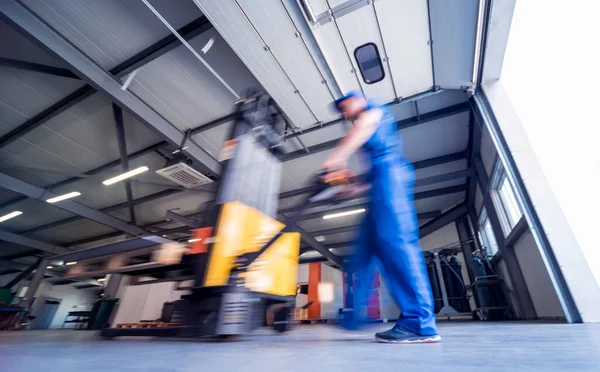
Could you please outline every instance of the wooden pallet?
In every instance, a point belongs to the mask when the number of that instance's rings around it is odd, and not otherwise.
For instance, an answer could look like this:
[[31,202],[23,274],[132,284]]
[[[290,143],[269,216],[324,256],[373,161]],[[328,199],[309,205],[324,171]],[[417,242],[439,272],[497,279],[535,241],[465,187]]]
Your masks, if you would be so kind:
[[117,324],[116,328],[158,328],[174,326],[179,326],[180,324],[181,323],[177,323],[155,322],[141,322],[139,323],[127,323]]

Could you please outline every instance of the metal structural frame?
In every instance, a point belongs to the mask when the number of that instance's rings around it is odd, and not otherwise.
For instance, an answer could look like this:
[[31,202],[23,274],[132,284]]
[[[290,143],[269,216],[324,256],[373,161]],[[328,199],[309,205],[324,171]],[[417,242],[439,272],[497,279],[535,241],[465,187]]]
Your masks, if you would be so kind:
[[493,112],[483,92],[478,91],[472,99],[475,116],[480,118],[482,127],[485,125],[489,132],[511,185],[516,194],[517,201],[522,209],[529,228],[536,242],[554,288],[568,323],[581,323],[582,319],[565,279],[555,255],[526,188],[517,166]]

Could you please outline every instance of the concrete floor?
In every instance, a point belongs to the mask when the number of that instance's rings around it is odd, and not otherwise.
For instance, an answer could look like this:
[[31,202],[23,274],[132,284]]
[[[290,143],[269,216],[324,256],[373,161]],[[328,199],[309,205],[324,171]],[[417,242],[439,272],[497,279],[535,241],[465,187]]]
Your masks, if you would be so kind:
[[277,335],[267,331],[260,331],[235,343],[137,339],[125,338],[110,341],[98,340],[92,332],[67,330],[59,331],[36,331],[0,332],[0,370],[24,372],[55,371],[65,372],[86,371],[124,372],[131,371],[157,372],[186,371],[230,372],[241,371],[255,372],[278,371],[285,372],[390,371],[458,371],[462,372],[477,371],[600,371],[600,324],[571,325],[549,324],[461,322],[447,322],[440,325],[443,341],[438,344],[404,345],[379,344],[372,341],[372,332],[359,334],[343,332],[329,326],[303,326],[285,335]]

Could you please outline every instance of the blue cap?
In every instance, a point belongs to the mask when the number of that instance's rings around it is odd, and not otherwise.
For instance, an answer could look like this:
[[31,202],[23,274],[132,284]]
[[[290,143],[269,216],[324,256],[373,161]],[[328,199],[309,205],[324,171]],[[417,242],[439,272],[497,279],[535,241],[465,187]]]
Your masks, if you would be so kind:
[[355,97],[364,97],[364,96],[361,91],[354,90],[356,91],[351,91],[347,93],[341,97],[336,100],[335,100],[333,104],[338,111],[340,111],[339,107],[340,103],[347,99]]

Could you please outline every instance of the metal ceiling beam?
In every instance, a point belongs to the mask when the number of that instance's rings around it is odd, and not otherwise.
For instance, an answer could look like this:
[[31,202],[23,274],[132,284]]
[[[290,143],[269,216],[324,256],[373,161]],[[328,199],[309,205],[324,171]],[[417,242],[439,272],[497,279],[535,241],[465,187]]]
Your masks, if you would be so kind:
[[[403,120],[397,121],[397,129],[400,130],[437,120],[465,112],[470,111],[470,106],[469,102],[464,102],[458,104],[424,114],[417,115]],[[341,138],[336,139],[308,147],[305,151],[305,149],[298,150],[287,153],[282,156],[282,161],[289,161],[332,149],[335,147]],[[338,119],[333,121],[340,124],[343,120]],[[283,138],[295,137],[298,133],[295,135],[288,135]],[[302,131],[300,134],[308,133],[308,131]]]
[[42,258],[40,258],[34,263],[24,270],[14,278],[3,286],[3,288],[8,289],[12,288],[12,287],[20,282],[27,277],[38,267],[42,260]]
[[[415,168],[418,169],[430,166],[439,165],[465,158],[466,154],[464,151],[459,153],[452,154],[417,162]],[[467,186],[461,185],[449,187],[414,194],[416,200],[425,198],[438,196],[461,192],[465,190]],[[74,246],[89,243],[98,240],[112,238],[122,234],[118,232],[114,232],[95,237],[88,238],[75,241],[65,244],[68,246]],[[279,200],[297,196],[304,195],[312,191],[312,188],[308,187],[281,193],[279,194]],[[77,216],[72,218],[55,222],[26,231],[33,232],[62,225],[63,223],[67,223],[75,221],[79,219]],[[167,222],[162,220],[142,226],[145,228],[151,228]],[[103,211],[110,211],[124,208],[126,205],[123,203],[110,207]],[[278,210],[279,214],[289,213],[293,208]],[[186,219],[203,213],[192,213],[185,216]],[[135,201],[136,205],[144,202],[142,198]],[[178,192],[173,190],[168,192],[174,194]],[[156,234],[163,234],[159,230]],[[159,197],[161,195],[153,194]],[[424,219],[429,217],[423,216]],[[349,209],[349,206],[344,207]]]
[[347,226],[330,229],[323,230],[311,232],[309,233],[314,236],[329,235],[341,233],[352,232],[358,230],[360,227],[360,225],[349,225],[351,226]]
[[[88,85],[86,85],[52,105],[37,115],[28,120],[19,126],[0,137],[0,149],[12,142],[78,103],[95,93],[95,89]],[[118,77],[122,77],[139,68],[147,64],[180,45],[181,43],[176,36],[169,34],[169,35],[148,47],[110,70],[110,73]],[[212,26],[206,17],[202,16],[179,29],[178,32],[185,40],[189,40],[212,28]]]
[[[179,146],[183,142],[186,135],[130,91],[121,89],[122,84],[113,74],[105,70],[87,56],[21,4],[15,1],[1,1],[0,6],[0,14],[4,20],[13,25],[32,41],[43,48],[68,65],[81,77],[97,90],[109,99],[128,111],[136,118],[162,136],[169,142],[175,146]],[[221,171],[221,164],[193,141],[186,141],[187,149],[182,151],[197,162],[197,166],[207,173],[218,176]]]
[[191,219],[187,217],[173,212],[169,210],[165,214],[165,218],[168,220],[175,221],[185,225],[192,228],[197,228],[201,227],[201,222],[197,220]]
[[418,179],[415,182],[415,187],[425,186],[438,183],[460,179],[469,178],[476,174],[473,168],[463,170],[444,174],[437,175],[429,177]]
[[[52,205],[56,207],[67,211],[99,223],[122,231],[129,234],[136,235],[148,234],[145,230],[104,213],[71,200],[65,200]],[[0,172],[0,187],[19,193],[33,199],[44,201],[49,198],[58,196],[34,185],[25,182],[4,173]],[[6,2],[0,2],[1,7]]]
[[54,254],[71,252],[68,249],[59,245],[54,245],[39,241],[25,236],[21,234],[16,234],[11,232],[0,230],[0,240],[6,241],[23,246],[37,249],[38,250],[54,253]]
[[4,268],[14,270],[21,271],[25,270],[30,266],[25,264],[24,264],[4,259],[0,259],[0,268]]
[[[73,217],[53,222],[20,232],[26,234],[33,233],[52,228],[55,228],[62,225],[78,221],[89,217],[76,213],[79,215]],[[178,190],[165,190],[142,197],[134,200],[132,204],[137,205],[152,201],[157,199],[175,194],[181,192]],[[117,204],[99,210],[93,210],[99,213],[103,214],[116,211],[130,206],[128,201]],[[149,232],[145,231],[134,235],[146,234]],[[131,234],[131,233],[115,227],[118,230]],[[112,216],[106,215],[107,216],[113,218]],[[120,220],[118,221],[125,222]]]
[[451,106],[440,109],[427,113],[414,116],[410,118],[404,119],[397,122],[397,126],[398,130],[406,129],[407,128],[418,125],[441,119],[461,113],[466,112],[470,110],[470,106],[469,102],[465,102],[457,104]]
[[420,227],[420,237],[421,239],[454,221],[468,213],[467,205],[464,202],[453,208],[444,213],[439,217],[433,220],[428,222]]
[[17,69],[36,72],[56,76],[69,78],[76,79],[80,78],[71,71],[67,69],[58,67],[41,64],[18,60],[8,58],[0,57],[0,65]]
[[342,266],[342,261],[340,257],[336,255],[329,251],[329,249],[324,246],[320,243],[309,233],[303,229],[297,226],[294,230],[300,233],[302,241],[303,241],[312,248],[320,253],[328,260],[336,265],[340,267]]
[[[125,130],[122,109],[117,105],[113,103],[112,106],[114,118],[121,163],[121,168],[124,174],[130,170],[128,160]],[[137,225],[134,205],[133,192],[130,180],[125,180],[124,185],[127,199],[130,218],[130,222],[134,225]]]
[[467,154],[464,150],[463,152],[459,152],[445,155],[433,158],[421,160],[422,161],[416,161],[412,163],[414,169],[416,170],[425,168],[435,166],[446,164],[452,162],[466,159]]

